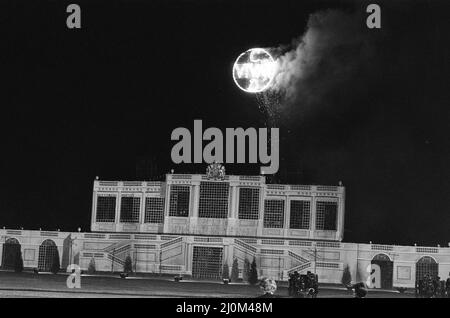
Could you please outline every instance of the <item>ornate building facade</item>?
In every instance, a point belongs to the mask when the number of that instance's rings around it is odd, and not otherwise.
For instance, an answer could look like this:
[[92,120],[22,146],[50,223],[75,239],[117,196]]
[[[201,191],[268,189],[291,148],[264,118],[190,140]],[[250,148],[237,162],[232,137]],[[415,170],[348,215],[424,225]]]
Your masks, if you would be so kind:
[[93,258],[98,271],[111,272],[122,271],[126,256],[132,257],[133,269],[137,272],[163,274],[185,275],[197,279],[220,279],[225,262],[231,268],[233,261],[237,260],[241,275],[245,260],[256,261],[259,276],[269,276],[279,280],[287,280],[291,272],[316,272],[321,282],[340,283],[344,269],[348,267],[354,280],[365,280],[374,268],[373,278],[376,287],[414,287],[416,279],[427,273],[447,278],[450,271],[450,247],[428,247],[349,243],[343,242],[345,207],[345,188],[341,186],[291,185],[266,184],[264,176],[240,176],[226,175],[220,166],[211,166],[206,175],[168,174],[164,182],[109,181],[95,180],[93,187],[91,233],[16,230],[6,229],[0,230],[2,268],[12,268],[13,256],[21,251],[25,268],[37,268],[42,271],[49,271],[55,252],[59,255],[62,267],[66,269],[69,264],[78,264],[85,270]]

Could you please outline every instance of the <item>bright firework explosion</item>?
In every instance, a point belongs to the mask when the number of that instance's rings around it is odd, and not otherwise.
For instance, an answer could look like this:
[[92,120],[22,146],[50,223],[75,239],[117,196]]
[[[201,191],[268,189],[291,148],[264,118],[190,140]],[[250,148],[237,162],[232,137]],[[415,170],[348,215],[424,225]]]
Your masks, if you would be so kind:
[[233,78],[237,86],[244,91],[250,93],[259,93],[268,89],[272,83],[275,75],[276,68],[276,64],[272,56],[265,49],[257,48],[253,48],[241,54],[236,60],[233,67]]
[[276,120],[278,116],[278,112],[280,100],[280,93],[270,89],[277,71],[277,64],[272,56],[267,50],[260,48],[254,48],[248,50],[240,55],[236,60],[233,67],[233,78],[237,86],[242,90],[248,93],[254,93],[256,96],[260,110],[266,115],[266,125],[272,127],[276,124]]

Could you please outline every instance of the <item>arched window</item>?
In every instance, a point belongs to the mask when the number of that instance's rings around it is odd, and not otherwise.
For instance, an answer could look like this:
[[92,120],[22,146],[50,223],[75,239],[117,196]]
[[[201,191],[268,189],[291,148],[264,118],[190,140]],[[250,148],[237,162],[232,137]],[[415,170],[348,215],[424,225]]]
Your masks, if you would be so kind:
[[437,277],[438,275],[438,267],[439,265],[432,257],[428,256],[423,256],[417,261],[416,266],[416,281],[423,279],[423,277],[427,274],[432,276],[433,277]]
[[6,244],[18,244],[20,245],[19,241],[15,238],[8,238],[5,243]]
[[385,254],[380,253],[380,254],[375,255],[372,260],[373,261],[391,261],[391,259]]
[[39,271],[51,271],[51,270],[55,256],[55,253],[57,256],[58,250],[57,252],[57,247],[54,241],[53,241],[49,239],[43,241],[39,248],[38,267]]
[[8,238],[3,245],[2,260],[2,268],[5,269],[14,269],[16,262],[16,261],[19,257],[21,252],[21,246],[18,240],[14,238]]

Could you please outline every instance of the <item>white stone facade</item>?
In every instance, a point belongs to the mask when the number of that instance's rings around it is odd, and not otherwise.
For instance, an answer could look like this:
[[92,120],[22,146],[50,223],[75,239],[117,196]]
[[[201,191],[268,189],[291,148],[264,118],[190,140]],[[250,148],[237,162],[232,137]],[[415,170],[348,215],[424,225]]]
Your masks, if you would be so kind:
[[[43,268],[46,261],[42,244],[46,239],[54,242],[58,250],[62,269],[73,263],[86,270],[90,261],[94,258],[97,271],[112,272],[122,271],[126,256],[131,256],[134,271],[146,273],[201,276],[204,267],[204,272],[220,271],[225,262],[230,268],[236,258],[241,273],[245,258],[251,262],[255,259],[260,276],[269,276],[279,280],[287,280],[290,272],[317,272],[322,283],[340,283],[345,266],[349,268],[353,281],[367,280],[368,266],[375,261],[378,272],[376,287],[381,287],[380,280],[388,281],[389,287],[415,287],[416,271],[425,271],[429,269],[423,261],[430,263],[442,279],[446,279],[450,272],[450,247],[424,247],[350,243],[342,242],[344,225],[345,188],[340,186],[265,185],[265,178],[258,176],[226,176],[223,181],[209,180],[203,175],[181,175],[169,174],[164,182],[146,182],[94,181],[91,229],[91,233],[37,231],[0,229],[0,259],[3,265],[8,263],[7,256],[12,242],[19,242],[25,268]],[[291,217],[293,206],[290,201],[301,201],[301,220]],[[274,210],[265,205],[265,200],[276,200]],[[240,194],[243,188],[260,189],[246,191],[246,196]],[[246,202],[246,206],[240,208],[240,198]],[[209,258],[214,263],[210,266],[204,262]],[[171,195],[173,189],[182,190]],[[272,213],[269,218],[265,213]],[[216,182],[223,185],[207,183]]]

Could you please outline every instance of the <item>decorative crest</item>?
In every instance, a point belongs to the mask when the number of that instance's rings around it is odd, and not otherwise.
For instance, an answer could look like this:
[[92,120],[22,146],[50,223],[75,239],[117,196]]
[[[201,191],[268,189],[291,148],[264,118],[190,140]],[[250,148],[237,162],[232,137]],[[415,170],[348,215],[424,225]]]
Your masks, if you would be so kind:
[[216,179],[223,180],[225,176],[225,167],[219,163],[214,162],[214,163],[209,164],[206,170],[206,174],[208,179]]

